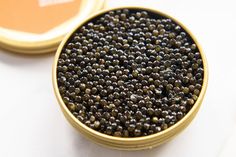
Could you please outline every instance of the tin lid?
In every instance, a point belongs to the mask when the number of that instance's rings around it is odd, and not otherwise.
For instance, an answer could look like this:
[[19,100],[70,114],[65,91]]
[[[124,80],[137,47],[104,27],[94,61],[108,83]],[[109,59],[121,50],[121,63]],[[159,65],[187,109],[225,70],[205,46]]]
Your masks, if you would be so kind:
[[22,1],[14,0],[4,0],[0,2],[0,47],[15,52],[33,54],[51,52],[56,49],[65,34],[75,27],[81,20],[87,17],[91,14],[103,8],[104,0],[89,1],[85,0],[20,0]]

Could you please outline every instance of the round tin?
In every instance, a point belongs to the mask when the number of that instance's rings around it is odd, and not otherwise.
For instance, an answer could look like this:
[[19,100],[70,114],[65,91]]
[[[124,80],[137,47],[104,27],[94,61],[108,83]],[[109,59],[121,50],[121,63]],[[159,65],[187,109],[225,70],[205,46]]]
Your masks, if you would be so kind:
[[[207,61],[200,45],[194,36],[187,27],[180,22],[176,19],[162,12],[148,8],[140,7],[119,7],[121,8],[116,8],[104,10],[99,12],[80,22],[78,26],[73,30],[69,33],[67,35],[63,40],[57,50],[54,61],[52,74],[52,78],[54,90],[56,97],[59,103],[61,109],[66,118],[74,128],[80,132],[83,135],[94,142],[101,145],[116,149],[127,150],[134,150],[149,149],[157,146],[166,142],[170,140],[179,133],[187,127],[196,115],[202,103],[206,90],[208,82],[208,70]],[[107,135],[94,130],[88,127],[77,119],[69,110],[63,101],[59,92],[57,81],[57,66],[58,60],[64,46],[76,30],[89,21],[94,18],[108,11],[118,9],[122,9],[124,8],[146,10],[150,12],[158,14],[171,19],[182,27],[191,37],[196,44],[198,48],[201,55],[203,61],[204,75],[202,88],[199,96],[197,100],[191,109],[182,119],[172,126],[165,130],[151,135],[140,137],[125,138],[123,137],[116,137]]]
[[103,8],[104,0],[89,1],[85,0],[24,0],[20,1],[14,0],[7,1],[0,1],[0,8],[1,12],[0,17],[0,47],[7,50],[20,53],[33,54],[52,52],[57,49],[59,44],[65,35],[78,25],[78,23],[87,17],[92,13],[96,12]]

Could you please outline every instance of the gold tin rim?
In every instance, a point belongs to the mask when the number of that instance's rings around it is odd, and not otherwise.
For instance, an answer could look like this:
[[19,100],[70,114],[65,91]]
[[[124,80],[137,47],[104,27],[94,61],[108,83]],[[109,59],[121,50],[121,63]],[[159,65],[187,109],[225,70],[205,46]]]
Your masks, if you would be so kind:
[[[54,92],[61,108],[64,114],[67,119],[73,126],[77,126],[82,134],[84,131],[88,131],[85,134],[91,138],[99,138],[96,140],[101,140],[107,142],[111,142],[109,143],[95,142],[97,143],[119,149],[118,147],[111,144],[112,143],[119,144],[130,144],[126,146],[129,147],[131,143],[139,145],[140,142],[144,144],[143,146],[131,146],[132,148],[136,149],[144,149],[137,147],[142,147],[149,148],[148,143],[145,147],[145,141],[153,142],[154,146],[160,145],[153,140],[160,138],[164,140],[160,144],[168,140],[170,138],[174,136],[173,130],[178,133],[184,128],[188,126],[188,125],[195,116],[201,105],[203,99],[206,92],[208,80],[208,67],[206,58],[203,52],[202,48],[199,43],[189,29],[175,18],[167,14],[155,9],[145,7],[135,6],[124,6],[120,7],[116,7],[103,10],[96,13],[85,19],[78,24],[76,28],[75,28],[65,36],[58,48],[55,56],[53,66],[52,73],[52,77]],[[172,20],[182,27],[190,36],[197,46],[201,55],[203,62],[204,75],[203,80],[202,88],[199,96],[197,100],[189,112],[180,120],[175,124],[167,129],[157,133],[151,135],[139,137],[125,138],[127,137],[116,137],[104,134],[94,130],[88,127],[77,119],[69,110],[64,103],[59,92],[57,81],[57,76],[56,72],[58,60],[62,50],[64,46],[69,39],[77,29],[87,22],[96,17],[102,14],[112,10],[121,9],[126,9],[124,8],[131,9],[137,9],[149,11],[153,13],[161,15]],[[126,149],[125,146],[120,149]]]
[[[9,50],[13,52],[25,54],[41,54],[51,52],[54,50],[56,50],[58,45],[59,45],[62,40],[67,33],[65,33],[65,34],[53,37],[52,39],[48,39],[39,41],[23,41],[17,40],[13,38],[9,38],[0,34],[0,48],[7,50]],[[96,8],[95,10],[91,10],[91,11],[88,15],[88,17],[95,11],[102,9],[104,6],[104,0],[98,0],[100,1],[97,1],[92,5],[96,6],[92,9]],[[92,3],[86,0],[82,0],[80,8],[82,8],[85,6],[90,4]],[[73,18],[63,23],[65,24],[71,21],[73,21],[74,16]],[[12,32],[12,30],[7,30],[6,33],[7,35],[7,32]],[[83,18],[82,22],[84,20]],[[83,11],[82,9],[80,10]],[[80,15],[75,15],[78,16]],[[0,29],[1,31],[1,27]]]

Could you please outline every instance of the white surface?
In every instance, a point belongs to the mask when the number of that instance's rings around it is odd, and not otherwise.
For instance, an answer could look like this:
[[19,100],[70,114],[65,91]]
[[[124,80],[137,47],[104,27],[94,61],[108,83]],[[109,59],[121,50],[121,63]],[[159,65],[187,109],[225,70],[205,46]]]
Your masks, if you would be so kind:
[[99,156],[108,157],[167,157],[175,156],[188,157],[198,157],[202,156],[213,157],[219,156],[221,157],[236,156],[235,148],[236,144],[236,101],[235,97],[236,91],[236,60],[235,44],[236,40],[236,12],[234,0],[229,1],[205,0],[192,1],[186,0],[161,0],[157,1],[153,0],[133,0],[129,1],[119,0],[114,0],[109,2],[109,6],[115,6],[127,3],[131,5],[138,3],[141,5],[150,6],[165,12],[175,17],[181,21],[194,33],[201,44],[208,60],[210,73],[208,89],[202,106],[197,116],[188,128],[173,140],[155,149],[135,152],[117,151],[101,147],[85,139],[72,128],[65,119],[60,110],[52,89],[51,72],[51,68],[53,60],[53,54],[41,56],[33,56],[17,55],[0,50],[0,96],[1,100],[0,121],[0,157],[10,157],[50,157],[54,156],[59,157],[95,157]]

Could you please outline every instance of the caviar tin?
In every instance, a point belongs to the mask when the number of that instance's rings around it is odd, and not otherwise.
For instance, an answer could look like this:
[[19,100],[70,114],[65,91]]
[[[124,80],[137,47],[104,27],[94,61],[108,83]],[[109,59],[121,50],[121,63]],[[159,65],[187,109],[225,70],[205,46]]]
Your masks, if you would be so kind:
[[91,1],[83,0],[24,0],[20,1],[15,0],[11,1],[0,1],[0,8],[1,12],[0,17],[0,48],[15,52],[29,54],[36,54],[43,53],[52,52],[57,49],[59,44],[67,32],[76,27],[78,23],[87,17],[92,13],[97,11],[103,8],[104,0]]
[[[103,10],[96,13],[80,22],[70,33],[68,33],[61,43],[57,50],[54,61],[52,75],[53,85],[55,94],[61,109],[64,115],[71,125],[83,135],[87,138],[96,143],[105,146],[115,149],[124,150],[135,150],[150,149],[166,142],[170,140],[178,134],[183,130],[189,125],[196,115],[202,103],[206,90],[208,82],[208,68],[206,59],[202,49],[198,42],[192,33],[188,30],[189,29],[176,19],[170,16],[165,13],[153,9],[141,7],[118,7],[120,8],[115,8]],[[60,95],[57,82],[57,66],[58,60],[64,46],[70,38],[75,31],[81,26],[90,20],[108,11],[118,9],[125,9],[123,8],[145,10],[154,13],[158,14],[171,19],[178,24],[190,35],[197,46],[201,55],[203,61],[204,75],[202,87],[200,94],[197,100],[193,106],[187,114],[180,120],[175,124],[165,130],[151,135],[139,137],[116,137],[107,135],[94,130],[88,127],[77,119],[73,115],[69,110],[63,101]]]

